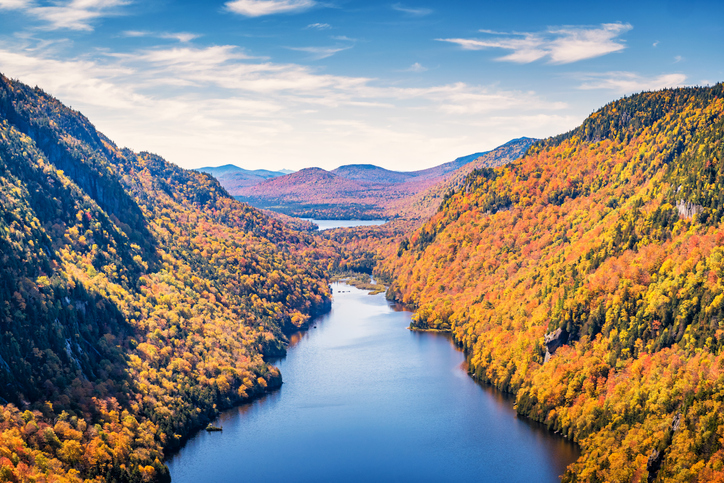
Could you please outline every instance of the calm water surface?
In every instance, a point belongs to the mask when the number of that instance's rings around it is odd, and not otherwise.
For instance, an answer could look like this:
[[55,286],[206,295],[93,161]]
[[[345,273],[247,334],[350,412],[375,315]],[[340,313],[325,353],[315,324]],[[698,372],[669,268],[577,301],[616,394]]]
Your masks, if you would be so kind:
[[334,284],[334,301],[331,313],[317,320],[316,327],[295,336],[287,357],[277,362],[285,381],[281,389],[259,400],[225,413],[213,423],[224,427],[221,433],[201,432],[168,462],[174,483],[223,482],[309,482],[378,481],[410,482],[433,481],[553,482],[579,454],[574,445],[525,420],[517,418],[510,399],[475,383],[464,371],[464,357],[445,336],[408,331],[411,313],[394,309],[381,295],[371,296],[348,285]]
[[336,228],[345,228],[361,226],[375,226],[384,224],[388,220],[320,220],[308,218],[301,218],[319,225],[319,231]]

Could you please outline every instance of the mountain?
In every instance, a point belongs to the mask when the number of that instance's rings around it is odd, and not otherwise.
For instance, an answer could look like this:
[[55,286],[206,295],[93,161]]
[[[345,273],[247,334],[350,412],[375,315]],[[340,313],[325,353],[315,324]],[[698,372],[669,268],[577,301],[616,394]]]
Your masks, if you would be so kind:
[[386,184],[367,183],[345,178],[320,168],[306,168],[285,176],[272,179],[243,190],[244,196],[235,197],[259,208],[275,211],[291,216],[315,218],[320,212],[323,217],[360,219],[379,218],[383,216],[383,210],[378,206],[380,198],[399,195],[395,190],[385,190],[390,187]]
[[336,175],[349,180],[371,183],[397,184],[406,182],[416,177],[415,172],[403,172],[393,171],[370,164],[356,164],[354,165],[344,165],[330,172]]
[[[395,184],[408,182],[413,180],[420,181],[440,178],[489,153],[490,152],[482,152],[457,158],[456,160],[429,169],[407,172],[392,171],[374,165],[368,164],[344,165],[331,172],[346,179],[364,182],[375,183],[384,183]],[[529,138],[521,138],[522,141]]]
[[493,164],[508,162],[523,154],[534,140],[522,137],[487,153],[465,156],[439,166],[423,170],[408,172],[393,171],[369,164],[345,165],[329,172],[320,168],[309,168],[284,176],[272,178],[256,185],[237,190],[237,198],[254,206],[294,216],[327,219],[364,219],[409,217],[420,218],[424,214],[415,210],[419,207],[425,209],[426,215],[435,202],[442,198],[431,193],[426,202],[412,202],[421,194],[450,179],[458,180],[461,176],[454,173],[473,165],[479,159],[488,160],[480,162]]
[[218,167],[207,167],[195,169],[198,171],[210,174],[215,177],[228,192],[233,195],[241,188],[253,186],[271,178],[282,176],[294,172],[290,170],[271,171],[267,170],[248,170],[229,164]]
[[426,189],[407,198],[402,199],[391,205],[391,210],[398,214],[401,218],[416,221],[425,220],[435,213],[446,195],[460,187],[470,173],[478,169],[500,167],[516,160],[523,156],[531,145],[538,140],[532,138],[522,137],[510,141],[499,147],[487,153],[479,153],[457,159],[439,167],[446,172],[437,183]]
[[412,324],[413,329],[447,331],[468,352],[470,374],[516,396],[517,411],[578,442],[583,456],[569,468],[562,481],[722,481],[724,462],[724,165],[724,85],[710,87],[672,89],[629,96],[601,108],[571,132],[535,143],[522,159],[498,168],[479,168],[471,172],[457,189],[445,197],[439,210],[417,230],[403,239],[375,268],[376,278],[392,280],[389,297],[417,308]]
[[120,149],[84,117],[40,90],[0,76],[0,409],[0,481],[117,482],[169,481],[163,457],[228,407],[256,397],[281,384],[281,374],[263,358],[284,354],[284,331],[304,327],[312,315],[329,308],[330,294],[325,273],[326,257],[313,238],[233,199],[211,175],[182,169],[153,154]]

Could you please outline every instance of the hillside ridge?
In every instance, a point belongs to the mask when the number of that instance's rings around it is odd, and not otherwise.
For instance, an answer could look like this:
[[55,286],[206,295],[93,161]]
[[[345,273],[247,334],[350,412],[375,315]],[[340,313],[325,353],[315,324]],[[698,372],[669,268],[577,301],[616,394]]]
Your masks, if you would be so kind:
[[283,332],[305,327],[312,316],[330,307],[330,292],[324,271],[329,254],[309,235],[295,230],[249,206],[236,202],[211,175],[182,169],[153,154],[118,148],[85,118],[42,91],[0,76],[0,280],[0,325],[0,477],[3,481],[114,482],[169,481],[163,458],[225,409],[263,394],[281,385],[281,374],[263,358],[283,355],[287,339]]
[[416,308],[412,328],[447,331],[468,351],[470,375],[516,395],[516,410],[581,444],[582,457],[569,468],[562,481],[720,481],[724,462],[724,278],[724,85],[709,87],[669,89],[626,97],[600,108],[570,133],[534,143],[522,160],[497,168],[482,167],[472,172],[443,201],[438,212],[411,235],[400,238],[398,246],[386,248],[374,274],[391,282],[389,297]]

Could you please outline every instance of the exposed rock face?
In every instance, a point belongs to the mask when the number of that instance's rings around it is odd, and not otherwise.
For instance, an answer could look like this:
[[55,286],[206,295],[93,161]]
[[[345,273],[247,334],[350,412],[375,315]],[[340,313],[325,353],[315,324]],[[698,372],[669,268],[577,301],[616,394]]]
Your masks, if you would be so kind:
[[684,200],[680,200],[676,206],[679,216],[682,218],[690,219],[695,215],[703,211],[703,207]]
[[669,445],[670,445],[673,438],[673,434],[679,430],[681,424],[682,414],[677,412],[673,419],[669,430],[664,438],[663,447],[660,452],[658,449],[654,448],[647,461],[647,468],[648,474],[647,479],[647,483],[652,483],[655,481],[664,458],[664,454]]
[[554,331],[550,333],[545,335],[544,340],[546,347],[546,353],[544,363],[549,361],[551,357],[559,347],[567,343],[568,341],[569,334],[564,328],[559,328]]
[[663,458],[663,453],[657,450],[658,449],[653,449],[647,461],[647,470],[648,472],[647,483],[653,483],[660,468]]

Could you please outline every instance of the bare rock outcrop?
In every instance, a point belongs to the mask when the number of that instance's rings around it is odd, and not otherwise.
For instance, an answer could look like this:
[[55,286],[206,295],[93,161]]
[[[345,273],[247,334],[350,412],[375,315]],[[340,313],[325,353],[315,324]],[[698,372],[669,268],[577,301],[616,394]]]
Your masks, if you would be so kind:
[[544,340],[546,347],[546,352],[544,362],[548,362],[557,349],[568,342],[569,334],[564,328],[559,328],[554,331],[550,333],[545,335]]

